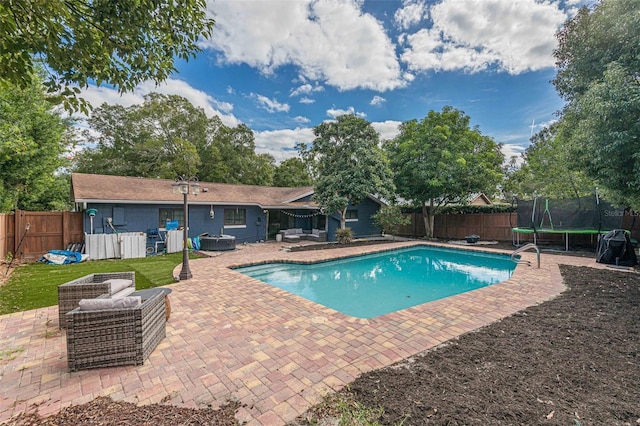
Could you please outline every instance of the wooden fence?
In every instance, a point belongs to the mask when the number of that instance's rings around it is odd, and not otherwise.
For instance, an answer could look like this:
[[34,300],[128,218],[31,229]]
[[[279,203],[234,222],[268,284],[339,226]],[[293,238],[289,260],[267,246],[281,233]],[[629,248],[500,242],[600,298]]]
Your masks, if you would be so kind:
[[[512,241],[512,226],[516,226],[516,213],[473,213],[471,214],[452,214],[436,215],[434,221],[434,237],[446,239],[464,239],[465,236],[474,234],[486,241]],[[399,235],[418,238],[426,235],[422,213],[407,213],[406,216],[411,216],[411,223],[401,228]],[[640,217],[635,221],[632,215],[626,215],[623,220],[623,228],[631,231],[631,237],[640,240]],[[571,235],[571,244],[594,244],[597,240],[596,236],[586,235]],[[538,241],[542,243],[559,243],[563,241],[564,234],[539,234]],[[533,242],[533,234],[520,234],[520,242]]]
[[0,259],[6,259],[9,254],[17,259],[33,260],[38,259],[50,250],[65,250],[70,243],[82,242],[84,237],[83,228],[83,217],[81,212],[36,212],[17,210],[13,213],[0,214]]
[[[0,260],[6,258],[10,254],[18,259],[35,260],[50,250],[62,250],[72,243],[82,242],[84,238],[83,227],[83,215],[79,212],[32,212],[18,210],[14,213],[0,215]],[[511,226],[515,224],[515,214],[503,213],[474,213],[463,214],[435,215],[434,237],[446,239],[464,239],[465,235],[477,234],[483,240],[512,241]],[[421,213],[409,213],[412,223],[401,228],[399,235],[419,238],[425,236],[424,222]],[[632,238],[640,240],[640,217],[635,224],[633,216],[624,216],[623,228],[630,229]],[[588,235],[571,235],[571,244],[592,244],[598,239]],[[561,243],[564,235],[552,234],[541,234],[539,242]],[[533,239],[532,234],[520,234],[520,242],[527,242]]]

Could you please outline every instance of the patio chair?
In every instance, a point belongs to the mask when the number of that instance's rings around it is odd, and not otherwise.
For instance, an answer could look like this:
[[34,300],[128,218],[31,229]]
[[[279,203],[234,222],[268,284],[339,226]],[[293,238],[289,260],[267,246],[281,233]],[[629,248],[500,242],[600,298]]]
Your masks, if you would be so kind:
[[113,286],[109,282],[104,281],[115,279],[127,280],[131,283],[126,287],[130,287],[131,291],[135,290],[135,272],[120,272],[116,273],[98,273],[87,275],[70,282],[58,286],[59,328],[66,328],[66,313],[78,307],[78,302],[83,299],[88,299],[95,298],[104,294],[114,295],[124,289]]
[[[83,369],[128,365],[142,365],[166,334],[166,320],[165,293],[159,288],[156,292],[148,292],[147,299],[140,302],[140,296],[124,298],[127,299],[138,299],[138,306],[128,307],[106,308],[97,305],[87,308],[79,307],[65,314],[67,327],[66,334],[68,367],[71,372]],[[104,295],[90,301],[103,301],[126,306],[126,301],[110,299]]]

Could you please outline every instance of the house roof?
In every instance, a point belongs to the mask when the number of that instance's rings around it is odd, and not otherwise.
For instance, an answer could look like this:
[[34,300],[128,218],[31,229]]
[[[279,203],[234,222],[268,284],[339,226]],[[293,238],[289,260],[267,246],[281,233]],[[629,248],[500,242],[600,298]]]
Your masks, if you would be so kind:
[[469,204],[472,205],[492,205],[493,203],[489,197],[486,194],[482,193],[474,193],[476,194],[472,194],[469,198]]
[[[71,201],[78,203],[92,203],[155,204],[159,203],[170,204],[183,204],[183,198],[182,194],[174,194],[172,190],[173,180],[76,173],[71,175]],[[197,196],[189,195],[189,204],[257,205],[263,208],[282,208],[315,209],[319,206],[312,201],[299,201],[303,198],[314,193],[313,186],[297,187],[274,187],[218,183],[200,182],[201,192]]]

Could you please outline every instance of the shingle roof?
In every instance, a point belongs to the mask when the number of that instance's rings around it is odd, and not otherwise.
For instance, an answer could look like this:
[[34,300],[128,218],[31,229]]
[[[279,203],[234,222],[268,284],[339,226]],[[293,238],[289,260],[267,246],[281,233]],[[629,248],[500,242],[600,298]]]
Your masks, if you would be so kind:
[[[130,177],[77,173],[73,173],[71,177],[72,186],[71,193],[71,199],[75,202],[106,202],[135,203],[147,204],[156,203],[166,203],[177,204],[183,202],[183,196],[172,192],[173,180]],[[189,195],[189,204],[221,204],[244,205],[258,205],[263,208],[281,208],[285,206],[293,208],[317,208],[316,204],[311,201],[301,202],[297,200],[314,193],[312,186],[289,188],[202,182],[200,194],[196,196]]]

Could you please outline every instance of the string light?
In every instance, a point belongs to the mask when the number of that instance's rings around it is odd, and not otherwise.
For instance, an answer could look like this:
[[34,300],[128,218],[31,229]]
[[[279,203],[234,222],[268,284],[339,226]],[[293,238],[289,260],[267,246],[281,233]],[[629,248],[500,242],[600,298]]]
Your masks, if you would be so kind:
[[280,210],[280,213],[282,213],[288,216],[298,218],[309,218],[317,216],[323,214],[320,210],[314,213],[305,215],[295,214],[291,213],[286,211]]

